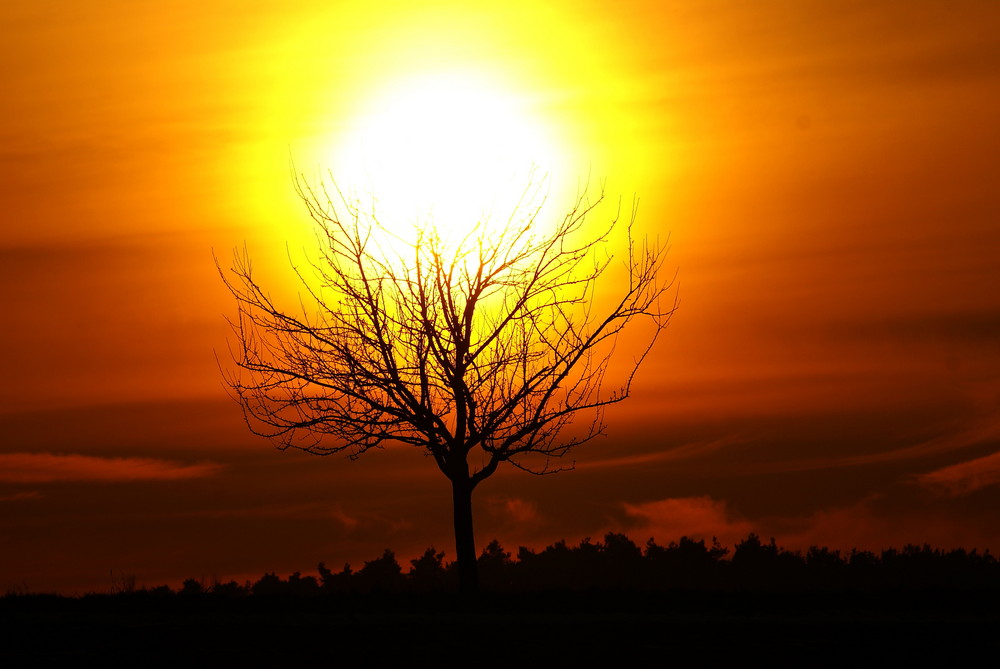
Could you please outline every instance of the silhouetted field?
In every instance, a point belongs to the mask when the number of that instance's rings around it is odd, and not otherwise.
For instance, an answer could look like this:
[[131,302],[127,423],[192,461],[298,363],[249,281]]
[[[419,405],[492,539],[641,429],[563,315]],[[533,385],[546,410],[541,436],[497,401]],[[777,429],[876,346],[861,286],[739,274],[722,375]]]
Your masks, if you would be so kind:
[[841,553],[818,548],[795,554],[751,535],[732,551],[684,539],[664,547],[650,541],[642,550],[624,535],[608,534],[603,541],[570,547],[561,542],[537,552],[521,548],[515,559],[494,541],[479,558],[484,592],[474,597],[458,595],[455,571],[433,548],[412,561],[405,575],[390,550],[355,572],[348,567],[335,573],[321,564],[317,576],[267,574],[251,584],[186,582],[179,590],[162,587],[72,598],[44,595],[11,594],[0,600],[0,656],[3,666],[64,666],[82,658],[99,658],[102,665],[159,666],[298,666],[308,663],[377,667],[389,661],[473,662],[478,666],[531,666],[569,660],[700,662],[712,667],[723,661],[816,666],[953,662],[1000,650],[1000,565],[991,554],[908,546],[901,550]]

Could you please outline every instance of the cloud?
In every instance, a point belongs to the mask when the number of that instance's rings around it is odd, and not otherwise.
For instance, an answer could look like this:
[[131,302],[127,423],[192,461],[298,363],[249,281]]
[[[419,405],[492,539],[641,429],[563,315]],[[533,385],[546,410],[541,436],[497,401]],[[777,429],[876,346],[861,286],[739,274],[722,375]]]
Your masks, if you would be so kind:
[[812,546],[824,546],[845,551],[854,548],[866,550],[876,550],[895,545],[901,546],[907,543],[913,543],[912,522],[909,518],[879,513],[876,508],[880,495],[873,495],[850,505],[821,509],[805,516],[774,517],[763,520],[762,529],[759,533],[765,536],[774,536],[782,547],[795,551],[805,551]]
[[804,517],[764,519],[761,536],[775,536],[779,545],[791,550],[805,551],[811,546],[824,546],[844,550],[852,548],[877,552],[890,547],[899,549],[908,544],[926,544],[946,550],[959,547],[995,550],[1000,538],[994,517],[988,513],[967,513],[961,515],[938,504],[932,504],[916,509],[893,508],[892,500],[879,495],[872,495],[852,505],[825,509]]
[[998,540],[993,519],[965,518],[957,522],[954,515],[931,507],[920,511],[899,511],[886,508],[880,495],[872,495],[853,504],[820,510],[806,515],[774,516],[750,519],[738,516],[731,511],[726,501],[707,497],[673,498],[638,504],[623,504],[628,519],[613,531],[623,531],[635,540],[651,536],[661,545],[685,535],[696,540],[717,537],[722,545],[731,549],[752,531],[765,538],[774,537],[778,545],[787,550],[805,552],[811,546],[824,546],[845,551],[852,548],[877,551],[891,547],[901,548],[907,544],[929,544],[945,549],[963,546],[969,548],[993,548]]
[[623,503],[625,512],[633,522],[627,530],[634,536],[652,536],[662,543],[679,539],[683,536],[697,539],[716,537],[724,544],[734,544],[756,528],[748,521],[732,517],[725,502],[704,497],[670,498],[638,504]]
[[921,475],[917,476],[918,483],[937,492],[953,496],[960,496],[1000,482],[1000,450],[990,455],[946,467]]
[[360,520],[356,515],[352,515],[343,510],[342,505],[338,504],[328,512],[329,516],[330,516],[347,530],[352,530],[358,527]]
[[490,497],[485,500],[486,508],[488,513],[506,523],[513,523],[518,526],[523,526],[527,524],[537,525],[541,519],[537,506],[532,502],[518,498],[506,497]]
[[9,453],[0,455],[0,482],[13,483],[39,483],[77,481],[93,481],[114,482],[148,480],[174,480],[196,478],[212,475],[221,469],[222,465],[211,463],[184,464],[171,461],[146,458],[108,458],[91,456],[44,453]]

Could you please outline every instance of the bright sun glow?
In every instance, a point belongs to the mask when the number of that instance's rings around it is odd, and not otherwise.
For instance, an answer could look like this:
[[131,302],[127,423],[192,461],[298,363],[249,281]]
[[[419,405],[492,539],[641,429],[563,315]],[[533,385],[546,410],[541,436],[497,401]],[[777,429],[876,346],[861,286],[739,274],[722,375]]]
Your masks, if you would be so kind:
[[553,132],[538,116],[532,114],[527,100],[499,82],[473,73],[439,72],[392,81],[378,91],[350,118],[331,151],[333,158],[332,176],[343,191],[363,202],[372,199],[378,219],[397,234],[404,234],[416,224],[432,223],[444,238],[454,240],[488,217],[505,220],[528,184],[564,170]]

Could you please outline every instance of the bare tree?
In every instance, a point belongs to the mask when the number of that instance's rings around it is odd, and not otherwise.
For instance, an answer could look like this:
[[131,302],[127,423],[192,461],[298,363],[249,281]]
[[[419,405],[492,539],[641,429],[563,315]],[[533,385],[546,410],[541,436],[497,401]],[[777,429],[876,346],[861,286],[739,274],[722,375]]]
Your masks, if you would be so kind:
[[[611,301],[605,294],[595,299],[599,280],[618,270],[605,248],[617,223],[617,218],[589,237],[583,223],[604,194],[591,203],[582,195],[561,222],[546,230],[537,225],[540,210],[536,184],[529,187],[511,216],[501,225],[479,224],[461,241],[444,240],[431,226],[415,226],[415,239],[392,238],[376,219],[338,192],[296,181],[297,190],[316,226],[320,252],[305,270],[294,267],[306,293],[295,310],[280,308],[255,280],[246,249],[236,253],[230,272],[219,271],[238,303],[238,316],[233,320],[235,369],[226,376],[253,432],[274,439],[280,448],[294,447],[319,455],[342,452],[353,458],[391,441],[424,449],[451,483],[460,589],[470,591],[478,588],[471,499],[474,488],[506,462],[535,474],[560,470],[552,461],[604,431],[603,408],[628,398],[633,377],[676,308],[676,298],[668,296],[673,279],[661,277],[666,245],[632,241],[633,208],[620,282]],[[619,382],[603,387],[620,332],[639,318],[650,323],[640,347],[631,351]],[[584,411],[588,419],[581,428],[562,430]]]

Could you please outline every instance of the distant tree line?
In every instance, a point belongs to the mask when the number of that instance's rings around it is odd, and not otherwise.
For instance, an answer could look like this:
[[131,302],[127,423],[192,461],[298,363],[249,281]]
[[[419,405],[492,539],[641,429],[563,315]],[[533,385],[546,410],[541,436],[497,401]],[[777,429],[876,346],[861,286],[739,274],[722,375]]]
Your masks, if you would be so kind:
[[[479,555],[478,564],[483,590],[498,592],[607,591],[810,591],[814,592],[925,589],[967,589],[1000,588],[1000,563],[989,551],[943,550],[926,545],[907,545],[901,550],[891,548],[876,552],[856,550],[846,552],[813,546],[803,553],[780,548],[772,537],[768,543],[752,532],[731,551],[713,539],[712,544],[684,537],[663,547],[651,539],[642,547],[621,533],[608,533],[599,543],[586,539],[572,548],[562,540],[539,551],[520,546],[515,557],[494,540]],[[413,560],[405,574],[391,549],[354,571],[348,563],[338,572],[319,562],[317,576],[294,573],[285,579],[268,572],[254,582],[205,582],[188,578],[177,591],[165,585],[150,589],[118,588],[114,594],[141,593],[166,596],[259,597],[299,597],[375,593],[425,593],[458,591],[457,563],[445,563],[443,554],[432,547]]]

